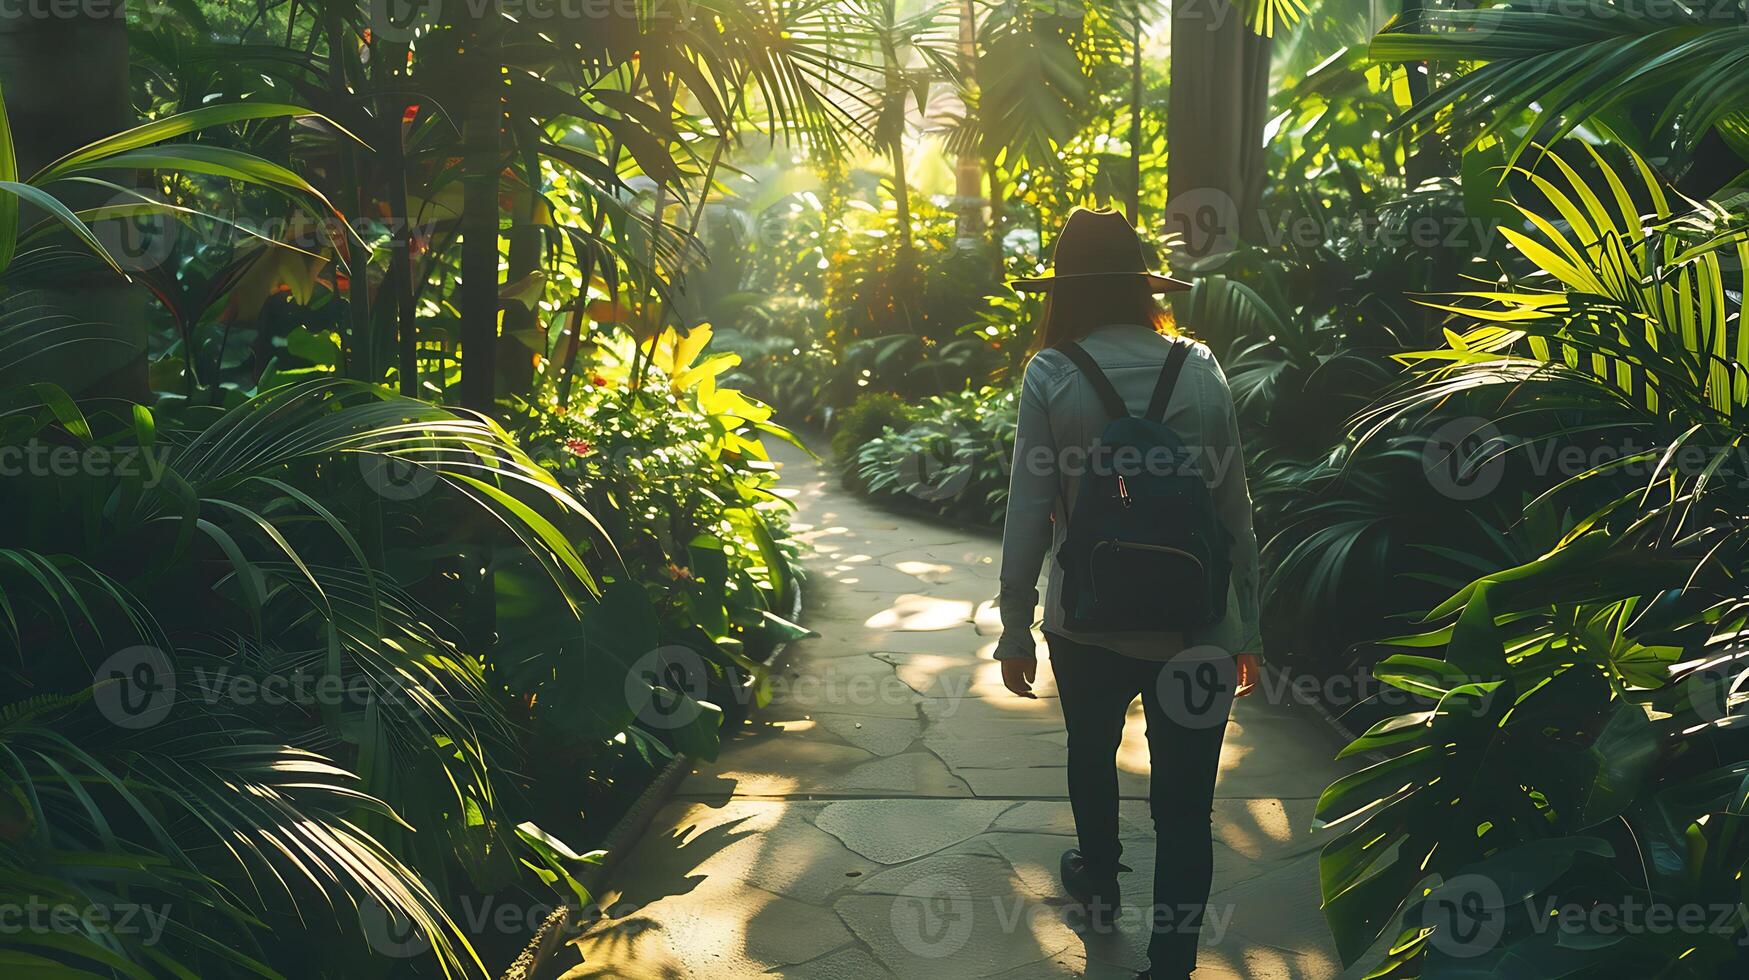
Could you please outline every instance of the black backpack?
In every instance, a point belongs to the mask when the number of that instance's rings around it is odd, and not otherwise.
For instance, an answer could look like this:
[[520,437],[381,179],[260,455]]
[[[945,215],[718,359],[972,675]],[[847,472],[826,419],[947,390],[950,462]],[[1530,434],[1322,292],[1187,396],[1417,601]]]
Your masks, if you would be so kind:
[[1078,478],[1076,501],[1058,557],[1065,573],[1061,598],[1067,629],[1079,632],[1127,632],[1187,630],[1208,626],[1224,617],[1231,569],[1227,537],[1217,517],[1212,493],[1202,474],[1202,447],[1191,447],[1163,421],[1171,395],[1189,353],[1189,341],[1174,341],[1144,417],[1132,417],[1114,386],[1084,349],[1073,343],[1058,347],[1091,382],[1110,420],[1088,455],[1087,469]]

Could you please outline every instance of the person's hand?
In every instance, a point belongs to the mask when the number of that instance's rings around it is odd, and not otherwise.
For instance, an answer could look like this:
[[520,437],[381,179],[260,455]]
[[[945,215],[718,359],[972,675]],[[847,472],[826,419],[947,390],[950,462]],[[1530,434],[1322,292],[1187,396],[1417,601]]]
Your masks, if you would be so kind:
[[1003,682],[1009,691],[1020,697],[1036,699],[1037,695],[1032,692],[1032,683],[1036,676],[1037,664],[1036,658],[1010,658],[1000,660]]
[[1234,697],[1243,697],[1253,692],[1256,686],[1261,673],[1260,663],[1256,655],[1252,653],[1240,653],[1237,658],[1237,684]]

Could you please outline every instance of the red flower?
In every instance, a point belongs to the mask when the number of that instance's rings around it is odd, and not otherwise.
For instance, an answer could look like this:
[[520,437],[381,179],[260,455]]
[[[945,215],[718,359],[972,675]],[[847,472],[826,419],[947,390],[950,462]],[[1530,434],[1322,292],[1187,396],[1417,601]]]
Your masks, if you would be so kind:
[[596,387],[604,387],[608,385],[608,379],[604,376],[598,374],[591,377],[591,383]]
[[569,451],[575,455],[580,457],[585,456],[591,451],[591,444],[586,441],[579,439],[574,438],[566,440],[565,444]]

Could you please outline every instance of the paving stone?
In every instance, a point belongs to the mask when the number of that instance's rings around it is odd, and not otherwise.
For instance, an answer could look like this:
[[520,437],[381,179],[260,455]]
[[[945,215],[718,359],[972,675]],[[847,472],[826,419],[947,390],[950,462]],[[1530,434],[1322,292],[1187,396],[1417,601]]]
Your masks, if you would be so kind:
[[896,755],[907,750],[918,738],[922,729],[922,721],[915,719],[895,719],[844,714],[822,714],[814,716],[821,726],[853,746],[880,756]]
[[[774,968],[815,959],[853,940],[843,921],[832,910],[768,893],[735,881],[733,877],[706,877],[690,892],[598,921],[571,944],[584,960],[584,972],[573,971],[570,976],[711,977],[757,976]],[[596,964],[620,964],[620,971],[587,972]],[[626,966],[635,964],[635,972],[626,972]]]
[[605,906],[653,907],[671,896],[685,895],[706,878],[715,877],[744,883],[789,898],[820,904],[881,866],[845,848],[837,838],[818,829],[812,821],[826,803],[769,800],[737,800],[714,806],[685,800],[668,803],[655,816],[648,831],[624,861],[638,873],[620,878],[617,886],[600,897]]
[[923,740],[924,747],[934,753],[956,772],[962,769],[1006,769],[1066,765],[1066,749],[1041,738],[1029,736],[1004,736],[965,738],[941,735],[932,730]]
[[[1034,701],[1010,698],[1004,700],[999,707],[982,706],[972,707],[973,700],[947,701],[920,698],[917,707],[926,721],[925,733],[941,738],[985,738],[1030,736],[1062,745],[1067,743],[1057,740],[1062,734],[1062,716],[1054,699],[1041,699]],[[1025,706],[1018,712],[1012,708],[1016,705]]]
[[[1111,933],[1077,933],[1065,920],[1056,862],[1076,838],[1066,791],[1066,739],[1056,698],[1018,699],[1004,689],[991,654],[999,629],[994,604],[1000,540],[883,510],[844,494],[830,465],[779,449],[784,485],[797,503],[797,537],[813,546],[803,621],[822,635],[790,644],[773,670],[774,698],[725,744],[718,762],[697,764],[603,893],[613,917],[592,925],[569,951],[573,976],[671,980],[773,976],[804,980],[1130,978],[1144,963],[1155,842],[1146,798],[1151,768],[1141,704],[1131,704],[1119,753],[1119,831],[1131,871],[1119,876],[1125,897],[1136,908]],[[1351,764],[1333,762],[1339,743],[1323,722],[1279,689],[1239,701],[1227,728],[1214,807],[1214,905],[1222,920],[1206,929],[1197,980],[1325,980],[1363,976],[1370,960],[1343,972],[1318,909],[1317,850],[1331,832],[1312,829],[1317,793]],[[1042,658],[1038,691],[1054,693],[1048,658]]]
[[819,959],[774,971],[771,975],[784,977],[788,980],[872,980],[895,977],[883,964],[861,948],[853,947],[837,951]]
[[[1000,662],[962,651],[955,653],[905,653],[879,652],[875,656],[894,665],[898,677],[917,692],[927,697],[960,697],[971,696],[998,701],[1016,698],[1003,682]],[[1058,691],[1047,659],[1038,662],[1031,690],[1040,698],[1055,697]]]
[[900,558],[885,563],[899,571],[925,582],[933,584],[952,582],[967,577],[971,569],[959,564],[919,560],[915,558]]
[[934,725],[944,723],[972,726],[987,722],[1018,721],[1031,721],[1061,729],[1062,718],[1056,699],[1028,699],[1006,696],[995,700],[971,697],[952,699],[920,698],[918,706],[933,730]]
[[975,604],[969,601],[940,599],[914,593],[895,596],[887,607],[864,622],[865,627],[875,630],[925,631],[948,629],[971,621]]
[[855,592],[887,594],[914,592],[931,592],[935,586],[917,577],[886,565],[871,562],[867,564],[846,566],[843,571],[835,570],[827,572],[825,576],[837,585]]
[[957,800],[884,799],[831,802],[815,818],[815,827],[839,839],[853,851],[881,864],[897,864],[918,858],[983,833],[1010,804],[989,801]]
[[1078,944],[1078,938],[1061,922],[1061,916],[1018,889],[1006,862],[994,854],[952,854],[925,858],[880,873],[833,905],[857,937],[893,972],[903,977],[972,977],[996,975],[1048,959]]
[[811,783],[805,783],[801,792],[835,793],[840,795],[921,797],[959,797],[973,795],[966,782],[955,775],[933,754],[921,751],[913,751],[860,764],[840,775],[822,780],[816,790]]

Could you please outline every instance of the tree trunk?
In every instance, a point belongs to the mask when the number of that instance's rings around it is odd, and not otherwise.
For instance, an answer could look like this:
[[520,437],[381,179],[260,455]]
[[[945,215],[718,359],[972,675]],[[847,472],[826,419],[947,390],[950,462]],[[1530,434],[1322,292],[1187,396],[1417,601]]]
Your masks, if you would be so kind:
[[1005,231],[1004,194],[1000,170],[993,154],[985,161],[990,205],[990,220],[989,224],[990,238],[993,245],[995,272],[999,280],[1005,272],[1004,239]]
[[403,92],[409,88],[406,72],[408,45],[377,37],[371,42],[370,72],[377,94],[376,144],[381,155],[380,183],[378,187],[390,216],[390,262],[380,296],[386,305],[378,320],[391,321],[395,338],[398,391],[404,395],[416,398],[420,390],[415,292],[412,256],[413,216],[409,214],[404,148],[405,117],[409,104]]
[[1143,146],[1143,107],[1144,81],[1143,54],[1143,13],[1140,0],[1133,2],[1131,86],[1130,110],[1131,114],[1129,167],[1130,173],[1130,191],[1126,215],[1131,224],[1139,227],[1141,219],[1141,157]]
[[1214,16],[1205,5],[1183,4],[1173,6],[1167,144],[1173,151],[1168,177],[1167,231],[1178,233],[1185,240],[1174,255],[1182,266],[1197,262],[1205,270],[1219,264],[1218,256],[1233,249],[1241,239],[1260,240],[1264,225],[1260,202],[1266,164],[1262,135],[1266,118],[1271,40],[1253,33],[1232,8],[1222,8],[1224,18]]
[[498,60],[499,24],[496,0],[486,0],[478,14],[471,14],[467,25],[466,60],[472,82],[463,129],[464,159],[459,301],[462,366],[459,403],[466,408],[490,414],[494,406],[499,308],[499,211],[501,103],[502,85]]
[[909,262],[913,254],[910,197],[903,139],[902,135],[892,141],[889,151],[893,167],[893,190],[896,207],[896,215],[899,227],[899,248],[902,259]]
[[[19,171],[23,179],[66,152],[129,127],[136,122],[129,95],[129,51],[124,0],[95,0],[69,7],[65,16],[46,16],[34,5],[15,5],[0,12],[0,87],[10,122]],[[23,378],[6,380],[51,381],[82,397],[144,402],[150,398],[147,365],[146,292],[94,263],[90,269],[68,278],[37,283],[11,297],[6,308],[21,309],[41,305],[76,318],[87,340],[12,361]],[[106,203],[108,193],[64,185],[57,191],[74,210]],[[20,229],[45,216],[27,205],[20,215]],[[113,178],[124,184],[131,183],[125,175]]]
[[[1411,132],[1405,131],[1404,135],[1409,141],[1406,147],[1405,175],[1411,189],[1425,179],[1448,171],[1440,165],[1438,137],[1430,133],[1416,140]],[[1406,79],[1412,105],[1419,105],[1426,101],[1429,95],[1428,63],[1424,62],[1405,63]],[[1402,0],[1401,11],[1406,28],[1413,32],[1420,32],[1424,6],[1422,0]]]
[[[352,234],[342,229],[337,236],[348,262],[345,292],[348,320],[348,341],[343,347],[342,369],[348,376],[374,384],[381,379],[375,363],[375,337],[371,328],[369,294],[369,252],[359,248]],[[328,96],[336,106],[344,105],[352,98],[353,82],[348,68],[358,60],[351,42],[352,37],[339,4],[330,2],[324,11],[328,58]],[[357,216],[366,214],[368,197],[355,148],[350,140],[337,138],[340,187],[336,199],[340,208]]]
[[[957,237],[968,241],[976,238],[984,227],[981,164],[974,150],[968,149],[956,160],[956,193],[958,208]],[[969,80],[974,74],[976,62],[976,13],[974,0],[960,0],[958,63],[962,78]],[[965,126],[975,129],[977,123],[968,100],[966,107]]]
[[390,265],[384,289],[390,297],[396,328],[399,392],[410,397],[418,397],[420,390],[416,305],[411,252],[413,218],[409,214],[403,145],[403,129],[404,99],[394,98],[383,101],[384,110],[393,113],[385,120],[383,158],[387,184],[387,201],[396,227],[392,230]]
[[[512,300],[504,310],[497,362],[501,393],[526,396],[532,392],[534,380],[534,352],[522,339],[538,328],[539,310]],[[506,280],[516,284],[538,272],[541,266],[543,235],[535,221],[538,205],[540,171],[538,155],[527,153],[525,168],[528,187],[518,197],[517,207],[509,237]]]

